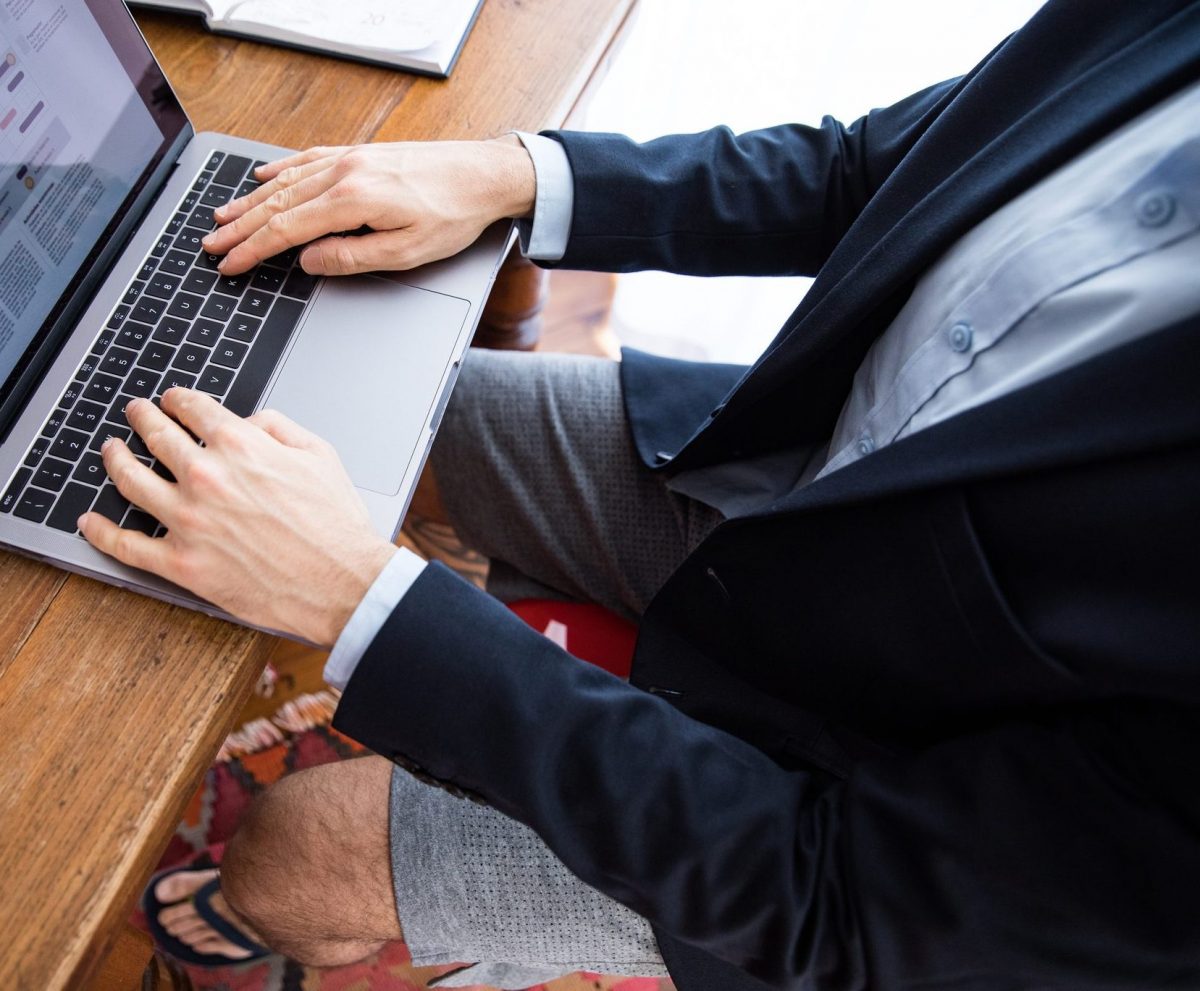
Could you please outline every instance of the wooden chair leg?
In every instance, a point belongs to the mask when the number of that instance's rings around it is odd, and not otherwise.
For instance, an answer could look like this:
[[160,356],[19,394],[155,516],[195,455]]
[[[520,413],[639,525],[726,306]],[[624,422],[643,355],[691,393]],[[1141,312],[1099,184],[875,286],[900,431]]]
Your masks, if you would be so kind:
[[541,334],[541,313],[547,297],[547,273],[522,256],[515,244],[498,273],[494,287],[484,310],[473,342],[476,346],[495,349],[531,350],[538,344]]

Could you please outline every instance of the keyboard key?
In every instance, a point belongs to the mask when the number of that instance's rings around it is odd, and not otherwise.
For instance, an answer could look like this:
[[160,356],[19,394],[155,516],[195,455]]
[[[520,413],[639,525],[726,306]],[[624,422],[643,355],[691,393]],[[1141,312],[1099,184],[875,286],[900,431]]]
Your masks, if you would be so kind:
[[50,493],[33,488],[29,488],[19,500],[14,510],[15,516],[37,523],[42,523],[48,514],[55,497]]
[[50,450],[53,456],[72,462],[77,461],[87,448],[88,444],[88,435],[72,429],[63,429],[54,440]]
[[207,186],[212,179],[213,173],[205,171],[200,174],[192,185],[192,191],[197,192],[202,192]]
[[92,452],[87,452],[73,473],[72,478],[77,481],[97,486],[103,484],[108,477],[100,454]]
[[265,317],[275,297],[257,290],[252,289],[244,295],[238,306],[239,311],[258,317]]
[[155,340],[146,347],[139,358],[139,366],[155,371],[162,371],[167,367],[174,355],[176,350],[173,345]]
[[114,485],[108,483],[100,492],[99,496],[92,507],[91,511],[101,514],[119,525],[122,518],[130,507],[129,501],[123,497]]
[[154,325],[163,314],[166,306],[165,301],[143,296],[131,312],[131,318],[139,322]]
[[104,358],[100,366],[103,371],[110,374],[122,377],[132,369],[138,357],[137,352],[125,348],[114,346],[109,351]]
[[108,411],[105,417],[106,421],[122,428],[130,426],[125,414],[125,409],[128,404],[134,397],[127,393],[122,393],[114,402]]
[[241,184],[236,191],[235,198],[241,198],[249,194],[260,187],[260,183],[249,178]]
[[187,225],[201,230],[206,233],[216,228],[217,226],[213,212],[214,208],[202,205],[200,205],[193,210],[187,222]]
[[130,311],[128,307],[122,306],[118,306],[114,311],[108,322],[107,326],[112,329],[118,329],[128,316]]
[[165,234],[158,239],[150,253],[152,257],[160,258],[169,250],[172,239],[170,235]]
[[158,388],[159,395],[171,388],[177,387],[182,388],[193,388],[197,380],[196,375],[186,373],[172,368],[166,372]]
[[152,328],[148,325],[130,321],[117,336],[116,341],[119,346],[135,350],[140,350],[150,338],[152,333]]
[[148,463],[152,456],[143,439],[134,432],[126,441],[127,446],[134,455]]
[[250,346],[236,341],[224,340],[218,344],[213,353],[212,359],[214,363],[228,368],[235,369],[241,364]]
[[283,294],[301,299],[309,299],[317,283],[319,277],[307,273],[298,267],[291,271],[284,285]]
[[191,342],[201,344],[210,347],[214,346],[221,336],[224,325],[204,318],[198,319],[186,338]]
[[40,437],[33,442],[29,451],[23,463],[29,467],[35,467],[39,462],[51,445],[51,439]]
[[164,272],[160,272],[153,277],[146,286],[146,294],[161,299],[170,299],[179,287],[181,282],[180,277]]
[[32,474],[31,469],[23,468],[16,472],[11,483],[0,500],[0,513],[7,513],[13,510],[21,493],[29,481]]
[[152,536],[159,526],[158,521],[147,513],[138,509],[130,509],[123,523],[125,529],[137,530]]
[[207,270],[216,271],[217,268],[223,256],[206,253],[202,253],[196,257],[195,263],[197,267]]
[[186,275],[194,260],[192,256],[184,252],[171,250],[163,260],[160,267],[164,271],[182,277]]
[[240,156],[228,155],[214,176],[213,183],[228,186],[236,186],[246,175],[252,164],[251,160]]
[[63,492],[48,519],[47,524],[51,527],[70,533],[77,532],[77,520],[81,515],[89,510],[97,494],[95,489],[89,486],[71,482]]
[[165,480],[171,483],[176,483],[176,478],[166,465],[160,461],[155,461],[151,466],[153,471]]
[[109,403],[114,399],[121,389],[121,378],[98,372],[88,384],[83,393],[86,398],[101,403]]
[[220,185],[214,182],[202,195],[199,200],[200,204],[211,207],[218,207],[223,205],[232,199],[234,194],[234,190],[228,186]]
[[180,212],[174,215],[167,225],[166,229],[166,233],[174,235],[180,231],[188,219],[186,213]]
[[[152,395],[161,377],[155,372],[140,367],[127,377],[124,387],[126,393],[134,397],[148,397]],[[153,347],[162,347],[157,344]]]
[[191,319],[198,315],[204,302],[203,298],[189,293],[179,293],[171,304],[167,312],[176,317]]
[[68,421],[70,427],[89,433],[104,419],[105,407],[97,403],[85,400],[81,400],[71,412]]
[[277,255],[269,258],[265,260],[265,264],[287,270],[291,269],[298,256],[299,248],[289,248]]
[[206,363],[210,353],[210,349],[191,343],[186,343],[180,347],[172,366],[184,371],[199,371]]
[[216,285],[216,291],[231,296],[240,296],[249,283],[250,279],[249,273],[244,273],[234,276],[221,276]]
[[51,457],[45,459],[34,475],[34,484],[41,488],[57,492],[61,490],[66,483],[71,473],[72,465],[68,462]]
[[237,340],[248,342],[252,340],[262,323],[261,319],[241,314],[235,314],[225,331],[226,335]]
[[194,192],[189,192],[183,199],[180,204],[180,209],[186,212],[190,212],[199,202],[201,194]]
[[183,282],[182,289],[188,292],[195,293],[203,296],[209,294],[217,280],[217,273],[196,269],[192,269]]
[[202,248],[202,241],[204,233],[195,228],[185,227],[173,242],[173,249],[197,254]]
[[90,451],[99,452],[105,441],[111,437],[115,437],[127,441],[131,434],[131,429],[119,427],[113,424],[105,423],[100,430],[93,437],[87,446]]
[[204,167],[204,171],[215,171],[222,163],[224,159],[224,153],[218,151],[214,151],[207,162]]
[[74,382],[67,387],[59,401],[58,405],[60,408],[69,409],[79,397],[84,389],[80,383]]
[[98,359],[93,357],[83,359],[76,373],[75,378],[80,381],[86,381],[96,370],[98,366]]
[[52,437],[56,435],[66,421],[69,414],[66,410],[59,409],[52,413],[44,425],[41,431],[42,436],[48,437]]
[[135,304],[141,295],[147,283],[139,281],[135,281],[127,288],[123,297],[122,302],[131,306]]
[[252,413],[304,309],[304,305],[297,301],[280,297],[263,325],[255,343],[223,404],[241,417]]
[[204,316],[215,320],[226,321],[234,312],[237,301],[231,297],[215,294],[206,301],[201,311]]
[[98,337],[92,348],[90,353],[94,355],[100,355],[104,353],[117,335],[115,331],[106,329]]
[[228,389],[234,378],[234,371],[229,368],[225,368],[210,364],[201,375],[197,387],[198,389],[216,396],[223,395]]
[[136,277],[143,281],[148,281],[158,269],[158,261],[151,257],[145,260]]
[[185,339],[187,331],[190,325],[188,321],[173,317],[165,317],[161,322],[153,335],[154,340],[170,344],[179,344]]
[[267,266],[263,266],[256,271],[251,284],[253,288],[272,293],[278,293],[283,285],[287,274],[280,270]]

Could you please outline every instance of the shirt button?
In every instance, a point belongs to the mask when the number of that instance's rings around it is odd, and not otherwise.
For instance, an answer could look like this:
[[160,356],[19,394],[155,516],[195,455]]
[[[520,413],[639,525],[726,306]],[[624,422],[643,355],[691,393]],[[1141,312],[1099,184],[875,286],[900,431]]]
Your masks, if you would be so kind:
[[1162,190],[1145,193],[1138,199],[1135,207],[1138,223],[1145,227],[1160,227],[1168,223],[1174,215],[1176,206],[1175,198],[1168,192]]
[[949,333],[949,342],[952,349],[957,352],[965,352],[971,348],[973,337],[973,327],[967,322],[958,322],[951,327]]
[[864,456],[872,453],[875,449],[875,443],[873,437],[868,433],[864,433],[859,440],[857,446],[858,453]]

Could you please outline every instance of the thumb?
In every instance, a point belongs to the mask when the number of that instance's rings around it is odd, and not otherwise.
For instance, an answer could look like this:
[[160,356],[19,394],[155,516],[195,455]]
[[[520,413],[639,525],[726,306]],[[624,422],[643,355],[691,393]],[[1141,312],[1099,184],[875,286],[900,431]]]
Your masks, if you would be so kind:
[[355,274],[374,271],[404,269],[412,266],[413,262],[409,261],[411,237],[402,229],[351,236],[329,236],[316,241],[304,248],[299,257],[301,267],[309,274],[331,276]]

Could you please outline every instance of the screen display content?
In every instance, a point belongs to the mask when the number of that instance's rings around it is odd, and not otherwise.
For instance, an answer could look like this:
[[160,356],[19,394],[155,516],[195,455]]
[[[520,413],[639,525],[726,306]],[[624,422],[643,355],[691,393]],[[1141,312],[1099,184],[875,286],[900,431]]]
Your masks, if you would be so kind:
[[150,53],[120,0],[0,0],[0,382],[5,396],[55,315],[56,308],[92,257],[136,189],[186,121]]

